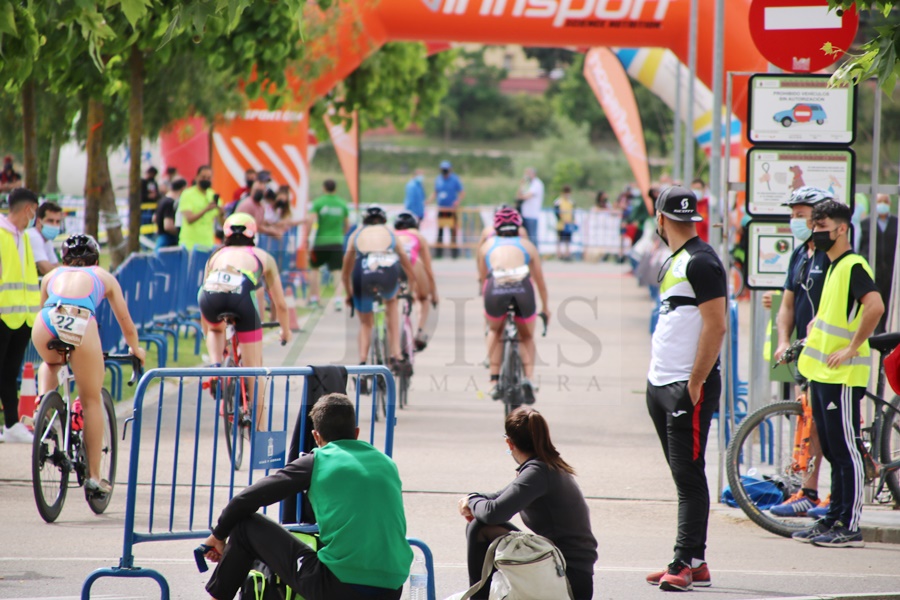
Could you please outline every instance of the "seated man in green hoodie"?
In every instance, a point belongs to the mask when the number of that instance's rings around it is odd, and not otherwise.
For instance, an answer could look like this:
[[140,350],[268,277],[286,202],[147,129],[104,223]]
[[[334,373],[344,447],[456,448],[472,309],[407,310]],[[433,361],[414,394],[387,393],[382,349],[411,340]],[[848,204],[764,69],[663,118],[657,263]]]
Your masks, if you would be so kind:
[[[331,394],[320,398],[311,411],[314,438],[318,446],[312,453],[303,455],[280,470],[245,489],[231,500],[222,512],[212,534],[205,543],[210,548],[205,557],[219,564],[206,587],[212,598],[222,600],[234,598],[246,578],[254,559],[261,559],[288,585],[307,600],[398,600],[409,573],[413,555],[406,539],[406,524],[398,470],[391,458],[369,444],[359,440],[353,405],[344,394]],[[307,492],[320,528],[321,549],[317,553],[278,524],[256,512],[261,507],[278,502],[300,492]]]

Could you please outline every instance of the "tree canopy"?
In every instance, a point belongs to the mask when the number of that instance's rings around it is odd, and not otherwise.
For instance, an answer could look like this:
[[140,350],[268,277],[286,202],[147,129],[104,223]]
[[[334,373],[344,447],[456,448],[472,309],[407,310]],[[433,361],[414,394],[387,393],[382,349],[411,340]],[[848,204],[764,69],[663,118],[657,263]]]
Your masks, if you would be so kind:
[[900,19],[893,7],[899,3],[894,0],[829,0],[829,5],[836,10],[848,10],[855,4],[862,16],[869,16],[869,25],[874,36],[857,49],[835,48],[827,42],[823,49],[828,53],[840,53],[847,52],[847,59],[836,71],[834,77],[836,81],[855,83],[874,77],[878,78],[880,87],[887,92],[892,92],[900,75]]

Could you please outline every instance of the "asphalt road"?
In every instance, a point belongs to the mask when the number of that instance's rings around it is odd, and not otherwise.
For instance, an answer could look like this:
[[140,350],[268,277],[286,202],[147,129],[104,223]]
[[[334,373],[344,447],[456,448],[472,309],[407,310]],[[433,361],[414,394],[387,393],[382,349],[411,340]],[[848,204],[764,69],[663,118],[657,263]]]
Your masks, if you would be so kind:
[[[591,510],[593,530],[600,544],[595,579],[595,598],[622,600],[656,598],[663,592],[644,583],[646,573],[662,568],[670,559],[675,530],[675,491],[644,404],[644,385],[650,345],[646,327],[651,302],[619,266],[551,262],[546,265],[553,315],[548,336],[539,340],[539,392],[536,406],[549,420],[554,443],[576,471]],[[410,406],[398,415],[394,456],[403,478],[409,535],[423,539],[435,553],[438,599],[466,588],[464,521],[456,512],[456,499],[465,492],[498,490],[514,476],[514,466],[502,440],[502,406],[484,396],[489,380],[484,366],[483,323],[472,261],[438,261],[437,268],[442,301],[428,349],[418,356]],[[0,510],[6,524],[0,531],[0,598],[77,598],[84,578],[95,568],[117,565],[121,552],[129,449],[134,429],[120,446],[119,483],[109,510],[99,517],[90,512],[79,489],[72,489],[59,521],[51,526],[41,521],[34,506],[30,472],[30,446],[0,444]],[[816,597],[851,594],[900,592],[900,545],[870,543],[865,549],[820,549],[771,535],[746,520],[739,510],[713,504],[708,554],[714,587],[693,592],[709,600]],[[225,500],[231,477],[222,446],[214,450],[215,414],[203,400],[198,418],[196,386],[188,381],[182,400],[182,422],[174,419],[172,386],[164,398],[165,411],[158,411],[158,394],[148,396],[140,459],[138,524],[147,530],[154,447],[159,449],[153,530],[165,531],[170,506],[176,506],[175,528],[190,526],[200,533]],[[306,331],[285,349],[267,337],[266,364],[273,366],[356,362],[355,330],[346,312],[335,312],[333,304],[307,322]],[[173,598],[202,598],[206,575],[198,574],[191,553],[195,540],[144,543],[135,546],[135,565],[160,571],[170,583]],[[157,584],[145,579],[101,579],[93,588],[94,598],[158,598]],[[195,441],[200,479],[216,474],[216,492],[210,503],[208,488],[195,498],[192,526],[190,486]],[[707,456],[711,488],[717,488],[715,423]],[[899,515],[867,506],[866,512],[890,524],[900,521]],[[290,406],[296,408],[301,387],[296,379],[290,386]],[[284,406],[284,382],[275,384],[274,404]],[[247,482],[246,467],[236,477],[237,488]],[[159,445],[154,444],[157,415],[161,415]],[[175,438],[181,439],[178,460],[173,460]],[[127,403],[119,408],[123,417],[130,412]]]

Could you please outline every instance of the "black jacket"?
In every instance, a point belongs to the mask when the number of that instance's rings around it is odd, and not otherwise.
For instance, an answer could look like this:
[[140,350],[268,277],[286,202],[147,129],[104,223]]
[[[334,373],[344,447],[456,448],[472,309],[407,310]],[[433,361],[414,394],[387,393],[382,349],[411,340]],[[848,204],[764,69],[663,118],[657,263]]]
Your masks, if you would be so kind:
[[[889,214],[887,225],[883,233],[876,223],[876,264],[872,265],[874,272],[874,280],[880,290],[886,306],[890,292],[895,259],[895,255],[898,230],[898,217]],[[868,261],[870,243],[869,232],[869,219],[864,219],[861,223],[860,247],[859,254]]]

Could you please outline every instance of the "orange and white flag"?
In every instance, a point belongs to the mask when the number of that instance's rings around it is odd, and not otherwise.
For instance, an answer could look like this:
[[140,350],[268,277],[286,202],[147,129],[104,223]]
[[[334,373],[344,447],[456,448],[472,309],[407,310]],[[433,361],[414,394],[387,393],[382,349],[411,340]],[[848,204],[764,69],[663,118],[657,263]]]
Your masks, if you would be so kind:
[[333,122],[328,113],[323,117],[327,127],[340,164],[345,177],[346,183],[354,206],[358,208],[359,204],[358,175],[359,162],[358,125],[357,114],[355,111],[351,116],[351,122],[349,130],[340,122]]

